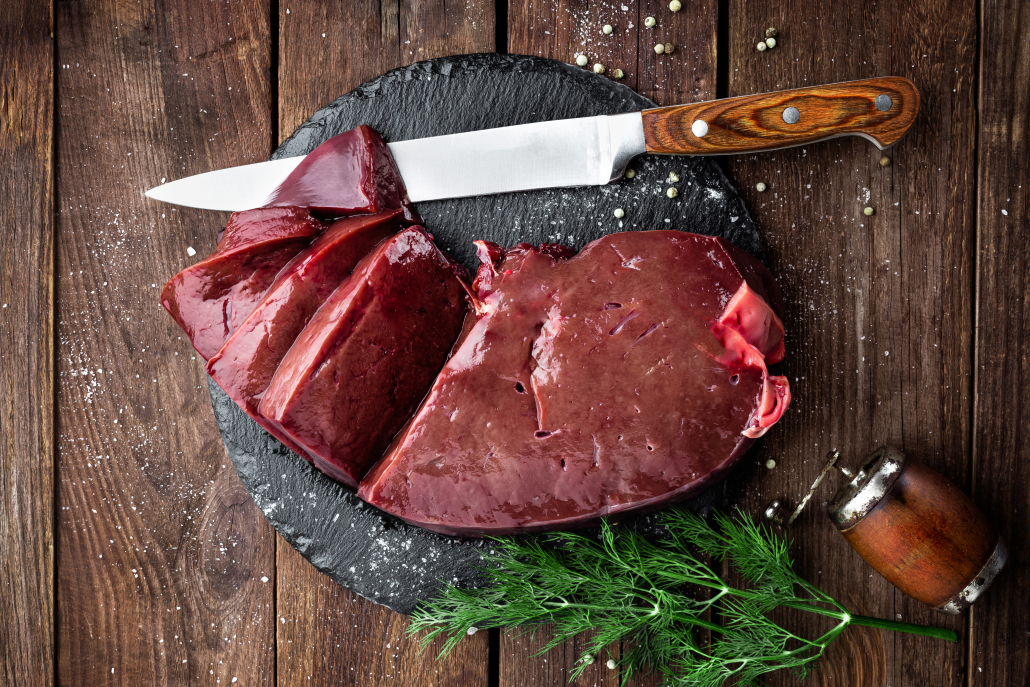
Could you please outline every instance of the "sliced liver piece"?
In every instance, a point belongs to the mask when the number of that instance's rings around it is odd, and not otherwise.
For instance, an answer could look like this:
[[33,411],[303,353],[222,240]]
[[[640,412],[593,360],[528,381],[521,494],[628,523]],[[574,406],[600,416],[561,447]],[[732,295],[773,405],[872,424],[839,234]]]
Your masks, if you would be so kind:
[[462,269],[451,263],[421,227],[411,227],[383,243],[360,263],[351,278],[344,282],[318,310],[281,363],[259,405],[259,412],[278,430],[307,451],[317,468],[342,483],[354,486],[379,457],[425,395],[461,331],[467,308],[465,289],[458,275]]
[[314,218],[304,208],[284,207],[251,210],[232,214],[216,250],[210,256],[175,275],[163,288],[161,303],[189,337],[195,348],[205,360],[213,356],[240,324],[249,316],[284,266],[325,229],[325,225]]
[[366,125],[362,125],[329,139],[311,152],[269,197],[266,206],[300,206],[309,208],[314,212],[330,216],[378,213],[390,209],[402,208],[409,223],[419,221],[409,201],[401,178],[388,147],[379,134]]
[[350,274],[357,264],[381,242],[402,229],[400,210],[339,220],[287,265],[254,310],[210,359],[207,366],[208,373],[247,414],[293,450],[306,457],[307,453],[258,413],[257,407],[276,370],[301,332],[318,309]]
[[790,400],[786,378],[768,376],[764,356],[782,356],[782,323],[768,303],[780,303],[770,275],[757,261],[720,239],[673,231],[617,233],[588,244],[574,259],[558,260],[536,249],[517,247],[500,262],[498,248],[482,245],[476,323],[470,327],[411,422],[361,484],[359,497],[409,522],[442,533],[469,536],[536,531],[594,524],[601,516],[660,505],[697,493],[722,477],[761,433],[777,420]]

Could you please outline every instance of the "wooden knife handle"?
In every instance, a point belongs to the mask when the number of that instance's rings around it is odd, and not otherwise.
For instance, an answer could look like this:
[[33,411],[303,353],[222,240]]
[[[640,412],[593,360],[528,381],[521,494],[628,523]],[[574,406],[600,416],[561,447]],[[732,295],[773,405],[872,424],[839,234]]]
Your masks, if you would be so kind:
[[770,150],[795,146],[847,135],[858,135],[869,139],[881,150],[893,145],[909,130],[918,112],[920,95],[912,82],[900,77],[877,78],[646,110],[641,112],[647,153],[660,154],[721,155]]

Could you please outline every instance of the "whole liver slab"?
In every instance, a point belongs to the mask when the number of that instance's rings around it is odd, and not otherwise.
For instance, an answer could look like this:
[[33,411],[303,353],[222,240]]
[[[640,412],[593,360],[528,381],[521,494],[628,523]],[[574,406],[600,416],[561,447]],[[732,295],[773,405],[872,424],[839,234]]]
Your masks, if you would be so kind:
[[507,252],[492,244],[481,244],[476,313],[421,407],[358,489],[363,500],[415,524],[442,533],[470,536],[535,531],[590,524],[605,515],[663,504],[698,492],[722,476],[766,429],[777,421],[791,399],[786,378],[770,376],[765,365],[783,358],[783,327],[777,312],[782,307],[779,291],[766,269],[755,259],[721,239],[673,231],[617,233],[595,241],[569,260],[560,248],[521,245]]

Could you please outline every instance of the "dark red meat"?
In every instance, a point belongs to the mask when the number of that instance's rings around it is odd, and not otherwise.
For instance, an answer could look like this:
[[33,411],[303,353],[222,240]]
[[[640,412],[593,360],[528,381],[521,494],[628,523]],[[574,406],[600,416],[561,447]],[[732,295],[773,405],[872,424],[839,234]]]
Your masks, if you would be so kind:
[[413,419],[362,483],[358,495],[379,508],[434,531],[462,535],[502,534],[587,525],[608,514],[654,506],[691,495],[715,482],[782,413],[790,399],[786,378],[769,376],[765,365],[783,358],[783,327],[770,305],[779,306],[779,292],[764,266],[721,239],[671,231],[612,234],[592,243],[573,259],[559,260],[532,247],[518,246],[500,262],[498,248],[482,244],[477,321],[467,331]]
[[384,213],[347,218],[337,221],[308,248],[295,257],[284,269],[256,308],[209,361],[207,367],[208,373],[238,405],[267,430],[301,455],[307,454],[257,412],[258,404],[280,363],[315,312],[350,274],[354,267],[382,241],[400,230],[400,209]]
[[403,208],[408,222],[418,222],[417,217],[410,205],[402,180],[387,146],[379,134],[365,124],[329,139],[310,153],[269,198],[266,206],[300,206],[331,216],[376,213],[389,209]]
[[344,484],[355,486],[422,400],[461,330],[467,309],[464,288],[455,266],[436,247],[422,227],[412,227],[386,241],[360,263],[351,278],[343,283],[319,309],[282,361],[260,403],[259,411],[276,429],[307,450],[317,468]]
[[162,304],[189,337],[196,349],[205,360],[209,359],[244,320],[249,316],[283,267],[311,242],[326,227],[302,208],[269,208],[240,212],[232,215],[215,252],[205,259],[180,272],[165,285],[161,297]]

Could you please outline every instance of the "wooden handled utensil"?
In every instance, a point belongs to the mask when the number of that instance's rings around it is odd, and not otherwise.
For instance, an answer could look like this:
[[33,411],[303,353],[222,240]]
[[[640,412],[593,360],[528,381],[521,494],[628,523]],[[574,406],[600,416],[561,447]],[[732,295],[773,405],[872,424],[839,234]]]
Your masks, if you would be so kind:
[[[919,94],[912,83],[898,76],[871,79],[610,115],[538,122],[388,143],[410,199],[416,202],[550,188],[608,184],[622,178],[630,160],[644,154],[719,155],[767,151],[851,135],[866,137],[882,150],[896,143],[912,125],[919,108]],[[218,210],[240,211],[263,206],[271,195],[307,158],[295,157],[212,171],[164,184],[146,192],[150,198],[183,205]]]

